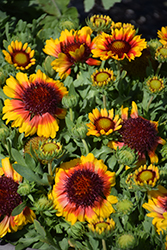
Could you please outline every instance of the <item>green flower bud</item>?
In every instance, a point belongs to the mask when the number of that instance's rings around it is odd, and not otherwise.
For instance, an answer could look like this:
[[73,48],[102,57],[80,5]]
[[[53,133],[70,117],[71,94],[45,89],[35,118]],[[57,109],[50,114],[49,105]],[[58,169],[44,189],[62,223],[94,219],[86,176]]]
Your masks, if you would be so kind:
[[1,124],[0,122],[0,140],[2,141],[6,139],[9,135],[10,134],[9,130],[7,126],[4,125],[6,124]]
[[130,233],[126,233],[124,234],[123,234],[119,237],[117,239],[117,244],[119,249],[121,249],[128,250],[134,248],[136,244],[136,239],[134,235]]
[[117,158],[119,163],[125,165],[126,165],[130,167],[134,167],[137,162],[138,156],[138,154],[133,150],[127,146],[123,146],[123,147],[119,149],[118,147],[115,153],[116,153],[116,158]]
[[129,200],[128,199],[124,199],[119,201],[118,202],[116,205],[117,212],[121,214],[130,214],[128,213],[132,212],[133,207],[133,203]]
[[68,17],[69,18],[63,18],[59,21],[58,26],[59,24],[59,29],[62,30],[68,29],[66,30],[77,29],[78,27],[78,19],[72,20],[72,19]]
[[56,140],[47,139],[46,141],[39,141],[39,145],[38,149],[35,149],[35,152],[37,156],[38,159],[42,161],[43,164],[45,164],[51,161],[56,158],[56,159],[60,158],[63,154],[64,152],[62,148],[62,145],[58,142],[56,142]]
[[0,86],[1,86],[5,83],[7,76],[7,75],[2,67],[1,69],[0,67]]
[[93,16],[86,20],[86,24],[94,31],[98,33],[102,32],[102,31],[107,33],[111,31],[111,28],[112,20],[109,16],[103,15],[105,16],[101,15],[93,15]]
[[77,124],[73,127],[71,132],[74,138],[82,139],[86,138],[87,130],[87,128],[86,123],[81,123]]
[[38,136],[30,139],[25,146],[25,150],[24,148],[25,153],[27,153],[31,155],[31,147],[35,154],[36,158],[44,164],[46,164],[56,158],[57,159],[61,157],[64,153],[62,145],[54,139],[55,140],[45,138],[43,137],[38,137]]
[[84,235],[86,231],[84,223],[80,222],[76,222],[75,224],[70,227],[67,231],[68,235],[73,238],[76,239],[81,239],[83,235]]
[[19,195],[20,194],[21,196],[25,196],[28,195],[31,191],[35,184],[33,186],[26,182],[22,183],[20,183],[20,184],[17,191]]
[[148,41],[148,45],[151,50],[155,52],[157,48],[161,45],[162,45],[159,41],[158,39],[150,39],[152,40]]
[[65,108],[72,108],[77,106],[78,100],[78,96],[76,95],[65,95],[62,99],[62,103]]
[[53,209],[53,203],[51,199],[50,201],[47,197],[43,196],[40,198],[36,201],[35,201],[33,205],[35,210],[39,211],[37,212],[42,212],[48,210]]

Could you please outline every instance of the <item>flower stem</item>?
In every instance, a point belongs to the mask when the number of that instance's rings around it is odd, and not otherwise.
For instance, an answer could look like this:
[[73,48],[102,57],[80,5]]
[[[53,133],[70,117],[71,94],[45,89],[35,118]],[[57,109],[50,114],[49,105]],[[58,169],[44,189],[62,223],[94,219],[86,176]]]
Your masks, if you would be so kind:
[[53,176],[51,175],[53,175],[52,166],[52,161],[49,161],[48,164],[48,171],[49,175]]
[[117,78],[120,82],[121,78],[121,68],[120,63],[117,59]]
[[103,105],[105,109],[106,107],[106,96],[107,95],[103,94]]
[[85,140],[86,139],[82,139],[83,144],[86,152],[86,155],[90,153],[89,152],[88,146]]
[[157,68],[155,75],[159,75],[158,74],[161,68],[162,64],[163,63],[160,63]]
[[147,108],[147,112],[149,109],[149,107],[153,99],[153,97],[152,95],[148,103]]
[[73,123],[73,112],[72,108],[69,108],[70,114],[70,119]]
[[116,177],[117,176],[120,174],[124,167],[124,164],[121,164],[119,168],[116,173]]
[[102,239],[102,242],[103,250],[107,250],[106,243],[104,239]]

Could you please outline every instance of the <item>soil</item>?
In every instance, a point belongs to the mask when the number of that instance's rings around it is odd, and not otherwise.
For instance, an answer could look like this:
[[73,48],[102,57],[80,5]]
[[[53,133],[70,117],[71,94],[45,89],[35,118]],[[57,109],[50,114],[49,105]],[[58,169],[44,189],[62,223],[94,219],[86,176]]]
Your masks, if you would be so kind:
[[96,0],[93,8],[88,12],[84,12],[84,1],[75,0],[71,0],[69,6],[75,6],[79,12],[79,16],[81,24],[84,24],[85,19],[89,16],[96,14],[108,15],[115,22],[130,23],[136,26],[134,27],[139,29],[138,34],[142,34],[142,38],[146,38],[148,40],[152,39],[157,37],[157,31],[161,29],[162,26],[167,26],[167,0],[123,0],[119,3],[115,3],[114,6],[107,10],[104,9],[100,0]]

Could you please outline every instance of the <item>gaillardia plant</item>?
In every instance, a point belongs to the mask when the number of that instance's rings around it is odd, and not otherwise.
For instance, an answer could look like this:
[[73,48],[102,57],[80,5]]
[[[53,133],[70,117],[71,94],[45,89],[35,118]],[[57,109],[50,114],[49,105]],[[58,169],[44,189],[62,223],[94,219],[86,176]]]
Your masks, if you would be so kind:
[[[167,84],[167,26],[161,27],[150,40],[145,38],[140,29],[134,23],[124,23],[120,20],[116,21],[114,17],[100,14],[89,16],[80,24],[77,9],[71,6],[73,1],[65,0],[45,1],[41,0],[17,1],[2,1],[0,24],[1,37],[0,66],[0,245],[12,244],[18,250],[34,249],[45,250],[142,250],[167,250]],[[113,1],[102,0],[104,5]],[[90,7],[91,1],[85,2]]]

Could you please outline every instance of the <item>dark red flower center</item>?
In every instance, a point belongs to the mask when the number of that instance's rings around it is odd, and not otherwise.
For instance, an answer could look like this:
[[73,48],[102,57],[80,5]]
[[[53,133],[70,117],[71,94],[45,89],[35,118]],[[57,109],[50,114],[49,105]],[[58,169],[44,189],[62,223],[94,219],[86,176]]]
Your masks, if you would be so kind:
[[80,207],[80,206],[85,208],[90,207],[88,206],[93,207],[95,202],[99,202],[103,200],[107,191],[107,195],[109,190],[106,191],[106,189],[105,184],[103,178],[93,171],[94,170],[84,168],[83,169],[79,169],[75,170],[74,171],[67,179],[65,187],[65,191],[67,194],[70,203],[75,204],[76,208]]
[[111,50],[111,51],[114,55],[118,55],[118,56],[120,59],[123,55],[128,53],[131,48],[130,44],[128,42],[121,40],[116,40],[112,42],[109,46],[109,50]]
[[[67,45],[61,44],[61,46],[62,52],[66,54],[71,62],[84,62],[89,58],[91,51],[91,50],[88,45],[83,42],[77,41],[75,43],[71,43],[65,44]],[[77,55],[77,59],[74,58],[76,57],[71,56],[69,52],[75,52],[77,48],[78,50],[82,44],[83,46],[84,44],[84,53],[81,53],[79,58],[79,55]]]
[[143,154],[147,153],[145,152],[150,152],[155,150],[156,146],[158,145],[158,141],[159,137],[157,135],[157,131],[155,125],[148,120],[145,119],[141,117],[137,117],[139,118],[130,118],[126,120],[123,121],[121,129],[119,131],[122,137],[122,140],[126,146],[127,144],[131,149],[135,149],[138,153]]
[[114,129],[115,124],[114,123],[110,118],[106,117],[101,117],[97,119],[97,121],[96,119],[94,123],[96,127],[97,131],[104,130],[106,132],[107,132],[111,129]]
[[60,93],[58,89],[54,88],[56,87],[48,84],[50,83],[40,82],[41,83],[36,82],[35,84],[32,84],[28,87],[23,90],[22,99],[24,103],[25,110],[28,110],[32,115],[32,116],[36,115],[40,115],[44,114],[48,112],[49,114],[53,115],[57,113],[58,104],[60,103],[62,98]]
[[22,202],[21,196],[17,193],[18,185],[20,185],[11,178],[5,176],[1,176],[3,177],[0,177],[0,216],[6,216],[4,215],[10,216],[13,209],[17,206]]
[[29,54],[26,53],[26,52],[18,50],[19,51],[15,50],[13,53],[12,55],[11,53],[12,60],[15,65],[15,63],[19,66],[25,67],[30,63],[30,59]]

